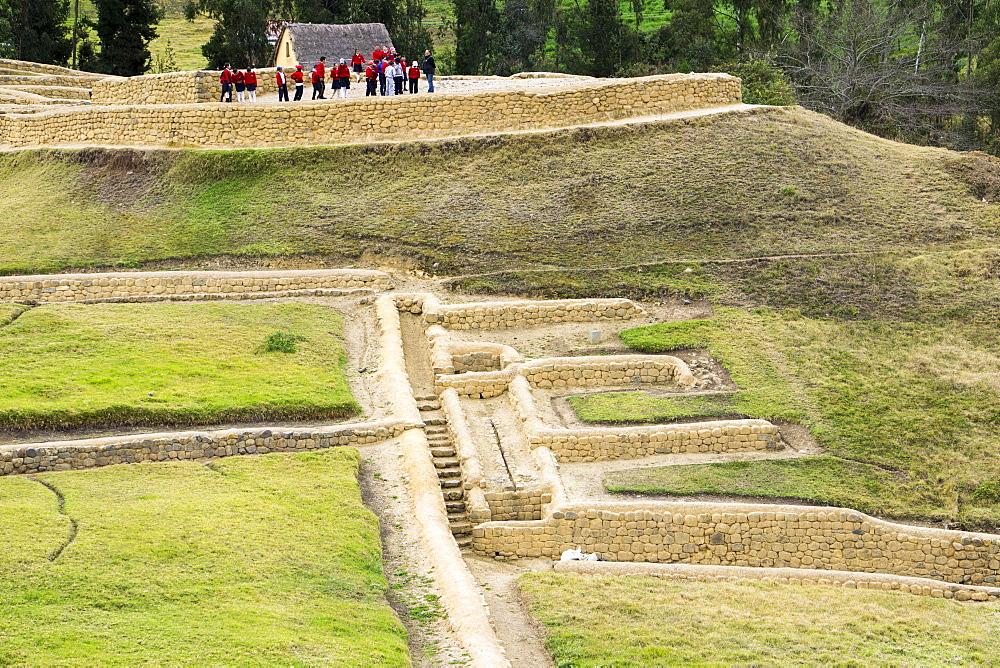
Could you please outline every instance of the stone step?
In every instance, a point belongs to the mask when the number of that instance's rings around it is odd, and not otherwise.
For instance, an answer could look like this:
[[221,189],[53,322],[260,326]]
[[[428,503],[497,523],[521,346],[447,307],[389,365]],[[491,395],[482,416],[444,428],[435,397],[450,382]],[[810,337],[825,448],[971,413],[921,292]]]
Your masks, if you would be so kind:
[[417,406],[419,411],[435,411],[440,409],[441,407],[440,403],[436,401],[430,402],[422,402],[418,401]]
[[456,453],[455,448],[450,446],[441,446],[439,447],[431,447],[430,451],[433,457],[455,457]]
[[448,457],[436,457],[433,461],[436,468],[441,469],[454,468],[458,468],[460,465],[458,458]]
[[451,501],[459,501],[464,499],[464,491],[461,488],[457,489],[445,489],[441,492],[446,502]]
[[430,414],[426,416],[422,416],[424,424],[432,426],[437,425],[446,425],[446,420],[442,414],[438,413],[439,414]]
[[450,469],[438,469],[437,473],[439,478],[447,478],[460,479],[461,473],[460,469],[456,468],[452,468]]
[[473,540],[471,534],[466,534],[459,536],[455,536],[456,544],[461,548],[471,548]]
[[465,513],[466,505],[464,501],[448,501],[445,503],[448,513]]
[[472,529],[471,523],[467,522],[453,522],[451,525],[451,530],[454,535],[471,535]]
[[446,444],[452,444],[452,437],[448,434],[432,434],[425,437],[430,445]]
[[417,402],[434,402],[438,401],[438,396],[432,392],[427,394],[423,394],[415,395],[414,398]]
[[[440,484],[443,489],[449,489],[460,488],[462,484],[460,478],[449,478],[445,479],[440,479]],[[442,478],[441,474],[442,472],[438,470],[439,478]]]
[[439,434],[447,434],[447,427],[443,426],[438,426],[425,426],[425,434],[429,436]]

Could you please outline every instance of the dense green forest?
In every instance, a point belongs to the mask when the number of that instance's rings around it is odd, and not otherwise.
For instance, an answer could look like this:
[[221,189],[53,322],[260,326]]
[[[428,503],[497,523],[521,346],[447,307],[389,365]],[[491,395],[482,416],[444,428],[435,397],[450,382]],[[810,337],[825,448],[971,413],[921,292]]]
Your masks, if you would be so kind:
[[[236,0],[187,0],[187,18],[207,17],[216,21],[214,32],[201,49],[211,67],[228,60],[264,63],[271,57],[265,29],[268,19],[281,18],[323,23],[384,22],[401,52],[416,55],[437,42],[438,73],[507,75],[524,70],[547,70],[606,77],[694,71],[726,71],[743,77],[746,102],[777,104],[797,103],[881,136],[914,143],[1000,153],[997,129],[1000,123],[1000,29],[997,3],[986,0],[638,0]],[[0,56],[77,66],[117,74],[140,74],[153,65],[148,46],[165,12],[152,0],[92,0],[95,18],[77,19],[69,0],[0,0]]]

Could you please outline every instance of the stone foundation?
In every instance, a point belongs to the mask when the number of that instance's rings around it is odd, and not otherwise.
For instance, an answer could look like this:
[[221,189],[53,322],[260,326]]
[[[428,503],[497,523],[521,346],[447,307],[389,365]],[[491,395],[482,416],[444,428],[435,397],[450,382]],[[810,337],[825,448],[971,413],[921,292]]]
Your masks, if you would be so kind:
[[474,528],[474,549],[502,559],[526,557],[558,558],[564,550],[575,548],[594,553],[610,561],[635,562],[679,562],[710,565],[792,568],[887,573],[975,585],[994,585],[1000,572],[1000,547],[996,536],[893,524],[847,509],[745,504],[698,504],[648,501],[564,506],[538,522],[489,522]]
[[156,297],[166,298],[199,295],[209,298],[216,296],[237,296],[259,293],[265,296],[276,296],[280,293],[319,289],[336,290],[365,288],[384,289],[391,285],[391,278],[383,272],[365,270],[305,270],[301,271],[226,272],[218,271],[109,273],[103,274],[74,274],[39,276],[14,276],[0,277],[0,301],[28,301],[44,303]]
[[[148,90],[140,105],[97,105],[41,111],[35,114],[0,114],[0,139],[8,147],[57,145],[61,144],[132,145],[235,146],[260,147],[428,138],[476,133],[556,127],[741,102],[740,80],[725,74],[677,74],[630,79],[610,79],[537,91],[499,90],[372,98],[339,99],[307,103],[229,104],[223,103],[149,104]],[[133,86],[129,82],[97,82],[94,100],[105,100],[102,88]],[[53,85],[75,85],[50,78]],[[266,89],[267,75],[261,75]]]

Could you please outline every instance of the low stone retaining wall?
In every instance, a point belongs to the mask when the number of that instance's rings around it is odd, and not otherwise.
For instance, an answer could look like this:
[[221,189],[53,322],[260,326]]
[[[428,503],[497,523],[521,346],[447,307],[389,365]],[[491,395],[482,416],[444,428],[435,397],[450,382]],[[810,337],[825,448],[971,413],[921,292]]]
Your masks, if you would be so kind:
[[528,362],[520,366],[519,373],[526,378],[531,386],[545,389],[584,386],[624,385],[631,383],[644,383],[675,384],[682,387],[690,387],[694,382],[694,378],[687,364],[678,358],[670,356],[626,355],[600,356],[553,358]]
[[[260,147],[442,137],[475,133],[548,128],[696,108],[732,104],[740,102],[740,80],[725,74],[679,74],[627,79],[612,79],[540,90],[496,90],[371,98],[339,99],[306,103],[93,105],[79,108],[48,110],[32,114],[0,114],[0,140],[8,147],[56,145],[60,144],[224,146]],[[44,83],[72,85],[53,80]]]
[[507,490],[484,493],[491,512],[490,521],[506,521],[537,520],[541,519],[543,506],[551,502],[553,495],[538,488],[523,490]]
[[644,310],[629,299],[582,299],[577,300],[517,301],[440,305],[431,310],[425,302],[424,310],[425,320],[429,323],[438,323],[450,329],[488,329],[532,326],[568,322],[589,322],[610,319],[627,319],[646,315]]
[[348,423],[326,427],[301,429],[288,428],[234,429],[220,431],[168,433],[23,445],[0,446],[0,474],[6,475],[82,469],[127,463],[190,460],[239,455],[302,451],[349,445],[360,445],[382,441],[400,435],[409,425],[397,419],[377,422]]
[[[436,353],[435,384],[440,388],[453,388],[461,395],[476,398],[489,398],[501,395],[517,377],[522,377],[530,392],[530,387],[551,388],[618,385],[640,383],[675,384],[684,387],[692,385],[694,378],[686,364],[677,358],[666,356],[633,355],[556,358],[514,363],[509,356],[501,357],[501,363],[505,368],[499,371],[470,371],[459,374],[447,374],[440,371],[457,368],[453,365],[444,367],[443,354]],[[532,400],[526,405],[535,408]]]
[[[94,104],[113,105],[185,104],[219,102],[221,94],[220,71],[199,71],[177,72],[101,80],[94,84],[92,98]],[[258,79],[257,96],[276,93],[275,68],[254,69]],[[234,91],[232,99],[237,100]],[[289,85],[290,90],[294,90],[293,85]]]
[[261,293],[271,297],[275,293],[302,290],[329,289],[355,289],[360,288],[383,289],[391,286],[391,277],[383,272],[367,270],[328,270],[268,271],[242,273],[218,271],[192,272],[150,272],[0,277],[0,301],[67,302],[152,296],[222,295],[233,296]]
[[0,92],[6,92],[14,90],[61,101],[71,100],[90,101],[90,92],[87,88],[64,86],[24,85],[18,85],[16,86],[0,86]]
[[611,561],[668,562],[759,567],[782,567],[886,573],[976,585],[994,585],[1000,572],[1000,536],[892,524],[848,509],[772,505],[648,502],[563,506],[539,522],[489,522],[473,528],[475,550],[504,560],[525,557],[558,557],[565,549],[578,548]]
[[107,78],[112,78],[116,79],[121,78],[108,75],[102,74],[70,69],[59,66],[12,59],[4,59],[0,58],[0,69],[6,69],[43,74],[83,77],[97,80]]
[[608,562],[567,561],[554,564],[555,572],[590,575],[649,576],[662,579],[709,582],[751,580],[803,586],[814,585],[901,592],[914,595],[982,602],[1000,600],[1000,588],[953,584],[930,579],[875,573],[860,573],[845,571],[820,571],[807,569],[710,566],[687,564],[664,564]]
[[100,80],[81,76],[44,74],[32,75],[8,75],[0,74],[0,85],[17,86],[25,85],[38,86],[56,86],[89,89]]

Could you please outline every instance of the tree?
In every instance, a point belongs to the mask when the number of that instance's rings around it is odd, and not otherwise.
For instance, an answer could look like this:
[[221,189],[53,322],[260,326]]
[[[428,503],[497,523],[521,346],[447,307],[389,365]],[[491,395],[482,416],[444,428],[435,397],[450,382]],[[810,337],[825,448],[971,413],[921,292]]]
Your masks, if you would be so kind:
[[574,30],[577,43],[586,73],[598,77],[612,76],[630,57],[630,39],[634,34],[633,29],[626,25],[622,19],[618,0],[587,0]]
[[148,45],[157,35],[156,25],[163,16],[163,12],[153,0],[95,0],[97,15],[96,30],[101,46],[98,67],[100,71],[110,74],[122,76],[133,76],[141,74],[147,70],[151,57]]
[[238,67],[261,66],[269,62],[272,54],[272,49],[267,39],[267,21],[278,8],[273,0],[192,0],[186,7],[185,12],[188,19],[193,19],[196,13],[202,13],[217,20],[212,36],[202,48],[202,52],[209,61],[209,68],[220,69],[227,61]]
[[784,62],[797,87],[803,105],[860,128],[886,136],[902,138],[931,137],[940,119],[968,112],[976,105],[972,89],[956,81],[952,56],[962,48],[944,39],[928,39],[927,34],[932,28],[933,15],[927,5],[904,7],[898,3],[882,4],[874,0],[848,0],[841,9],[820,17],[800,17],[797,23],[799,42],[785,57]]
[[540,51],[544,45],[549,31],[549,25],[552,14],[550,4],[535,2],[531,0],[506,0],[500,12],[499,21],[500,25],[489,60],[491,73],[504,76],[532,68]]
[[500,17],[495,0],[453,0],[454,6],[456,42],[455,51],[455,71],[460,74],[478,74],[485,73],[489,57],[493,50],[495,38],[500,26]]
[[69,12],[69,0],[0,0],[0,53],[11,58],[50,64],[67,65],[72,53],[72,44],[67,23]]

